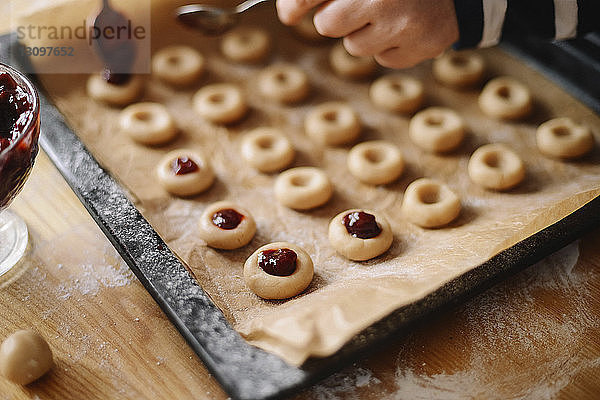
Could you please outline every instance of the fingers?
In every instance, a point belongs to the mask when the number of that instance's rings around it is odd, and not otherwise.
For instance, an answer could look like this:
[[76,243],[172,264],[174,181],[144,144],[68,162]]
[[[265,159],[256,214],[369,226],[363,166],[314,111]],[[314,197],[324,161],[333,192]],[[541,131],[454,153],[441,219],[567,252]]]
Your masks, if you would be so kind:
[[421,54],[417,54],[409,48],[394,47],[386,50],[374,56],[375,60],[381,65],[388,68],[399,69],[411,68],[429,57]]
[[328,2],[321,7],[315,15],[314,20],[315,27],[320,34],[324,36],[337,38],[346,36],[368,25],[370,21],[370,15],[368,7],[365,7],[365,0],[335,0]]
[[358,57],[365,57],[374,55],[386,51],[390,46],[389,41],[385,38],[378,34],[379,30],[376,25],[369,24],[363,28],[352,32],[343,38],[343,42],[345,49],[352,55]]
[[328,0],[277,0],[276,5],[279,18],[285,25],[294,25],[298,23],[306,13],[317,6],[327,1]]

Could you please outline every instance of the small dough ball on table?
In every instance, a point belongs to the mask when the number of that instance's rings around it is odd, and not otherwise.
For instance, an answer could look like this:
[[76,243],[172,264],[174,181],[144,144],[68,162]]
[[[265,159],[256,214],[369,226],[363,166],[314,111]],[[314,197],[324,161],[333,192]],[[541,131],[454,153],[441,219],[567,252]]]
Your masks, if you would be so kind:
[[260,93],[266,98],[283,103],[296,103],[302,101],[308,96],[310,89],[309,79],[306,73],[300,68],[290,64],[277,64],[265,68],[258,76],[258,88]]
[[131,75],[130,79],[125,84],[113,84],[108,82],[99,74],[95,74],[90,76],[87,82],[87,92],[89,96],[95,100],[114,106],[125,106],[134,102],[141,96],[144,88],[144,81],[142,77],[138,75]]
[[175,86],[187,86],[196,83],[204,73],[206,63],[203,55],[193,48],[188,46],[169,46],[158,51],[152,58],[152,73],[161,80],[166,83]]
[[405,192],[401,209],[405,218],[412,223],[425,228],[436,228],[446,225],[455,219],[460,214],[461,206],[460,198],[446,185],[436,180],[426,178],[422,178],[411,183],[408,187]]
[[244,265],[244,279],[248,287],[258,296],[265,299],[286,299],[297,295],[304,291],[310,284],[313,278],[314,268],[312,260],[308,253],[302,247],[286,242],[276,242],[261,247],[252,254],[246,261]]
[[594,145],[594,139],[591,131],[589,127],[577,124],[572,119],[565,117],[550,120],[540,125],[537,130],[536,137],[537,145],[540,151],[548,156],[566,159],[576,158],[582,156],[591,151]]
[[353,209],[342,212],[332,219],[329,225],[328,237],[331,244],[339,254],[351,260],[360,261],[364,261],[379,256],[389,249],[393,241],[393,234],[387,219],[380,214],[373,211],[356,209]]
[[159,181],[166,190],[173,195],[185,197],[198,194],[208,189],[214,181],[215,177],[214,173],[206,158],[198,152],[190,149],[179,149],[167,153],[159,163],[157,173]]
[[338,43],[332,48],[329,59],[333,71],[339,76],[346,79],[359,80],[365,79],[373,76],[377,69],[377,63],[373,57],[356,57],[348,53],[342,43]]
[[432,71],[435,78],[440,82],[446,85],[459,88],[473,87],[483,80],[485,69],[485,63],[483,57],[471,51],[466,51],[456,52],[450,51],[433,60]]
[[464,139],[466,130],[465,123],[462,117],[454,111],[450,109],[441,107],[431,107],[416,114],[411,120],[409,124],[409,136],[413,142],[426,151],[440,153],[452,151],[458,147]]
[[390,183],[394,181],[402,174],[404,166],[403,156],[399,148],[390,142],[384,141],[368,141],[359,144],[353,147],[348,154],[347,161],[347,165],[352,175],[364,183],[372,185],[380,185]]
[[533,107],[533,102],[531,94],[529,90],[526,86],[514,79],[509,77],[499,77],[493,79],[486,84],[481,93],[478,100],[480,109],[487,115],[493,118],[499,119],[514,120],[528,116],[531,112]]
[[242,156],[248,164],[260,171],[266,173],[278,171],[290,165],[294,159],[295,151],[291,143],[288,138],[284,136],[280,130],[273,128],[256,128],[244,136],[242,140],[241,149]]
[[31,330],[20,330],[7,337],[0,346],[0,374],[14,383],[21,385],[26,385],[38,379],[51,369],[53,362],[52,352],[45,339],[35,332]]
[[207,242],[208,246],[215,248],[227,250],[236,249],[244,246],[250,242],[256,233],[256,224],[254,218],[247,210],[232,202],[226,201],[221,201],[210,205],[205,209],[199,221],[199,234],[200,238]]
[[495,190],[507,190],[519,184],[525,178],[525,167],[523,161],[515,152],[505,145],[501,144],[490,144],[479,147],[472,155],[468,164],[468,172],[470,177],[473,182],[485,188]]
[[307,40],[311,42],[323,42],[328,40],[328,38],[320,34],[317,30],[314,24],[314,12],[310,12],[305,14],[298,24],[292,27],[293,31],[297,34],[303,39]]
[[342,102],[327,102],[313,108],[307,115],[305,119],[305,130],[308,136],[319,144],[333,146],[346,144],[354,141],[359,135],[362,129],[360,120],[355,110],[347,104]]
[[194,109],[200,116],[213,123],[218,124],[230,124],[238,121],[247,113],[248,107],[244,96],[240,88],[236,85],[223,83],[224,84],[213,84],[205,86],[196,93],[193,98],[193,105]]
[[403,74],[391,74],[378,79],[371,85],[369,93],[371,100],[376,106],[384,110],[392,112],[408,114],[413,112],[420,108],[424,100],[424,91],[423,84],[419,80]]
[[290,208],[298,210],[306,210],[318,207],[326,203],[331,197],[333,193],[333,186],[326,174],[322,170],[312,167],[296,167],[283,172],[277,177],[274,186],[275,197],[283,205]]
[[221,42],[221,50],[225,57],[234,62],[241,63],[257,63],[262,61],[266,58],[270,51],[271,45],[271,40],[269,34],[263,29],[252,27],[242,27],[231,31],[224,36]]
[[122,110],[119,117],[119,121],[122,131],[128,135],[134,140],[139,143],[149,145],[157,145],[166,143],[174,139],[178,132],[178,129],[171,115],[163,105],[158,103],[145,102],[131,105]]

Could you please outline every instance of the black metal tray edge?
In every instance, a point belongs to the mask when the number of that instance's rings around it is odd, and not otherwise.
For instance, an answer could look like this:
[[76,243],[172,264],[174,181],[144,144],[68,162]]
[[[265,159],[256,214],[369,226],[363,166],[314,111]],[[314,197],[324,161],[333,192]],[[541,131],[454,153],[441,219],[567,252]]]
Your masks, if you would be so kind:
[[[320,359],[311,359],[300,368],[291,367],[279,358],[247,344],[231,326],[181,262],[142,216],[110,173],[101,167],[66,123],[58,110],[48,100],[42,91],[41,96],[43,115],[41,145],[90,214],[141,282],[227,392],[234,399],[245,400],[280,399],[291,395],[379,347],[431,313],[461,302],[534,263],[578,238],[586,232],[600,224],[600,197],[594,199],[571,215],[500,253],[485,263],[446,284],[436,291],[417,302],[402,308],[361,332],[333,356]],[[8,59],[11,47],[16,45],[14,37],[0,35],[0,59]],[[22,67],[27,60],[18,59],[15,66]]]

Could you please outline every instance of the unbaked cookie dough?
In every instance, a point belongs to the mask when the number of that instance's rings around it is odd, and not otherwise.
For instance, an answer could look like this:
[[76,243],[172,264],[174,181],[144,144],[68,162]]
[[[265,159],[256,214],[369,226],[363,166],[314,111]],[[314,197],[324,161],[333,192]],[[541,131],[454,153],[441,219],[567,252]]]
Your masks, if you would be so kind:
[[180,149],[168,152],[158,164],[157,173],[159,181],[166,190],[173,195],[185,197],[198,194],[208,189],[214,181],[215,177],[214,173],[206,158],[196,151],[188,149]]
[[254,27],[240,27],[226,34],[221,41],[221,50],[225,57],[234,62],[243,63],[257,63],[262,61],[266,58],[270,51],[271,45],[271,40],[269,34],[265,30]]
[[440,107],[431,107],[416,114],[411,120],[409,126],[409,136],[413,142],[426,151],[440,153],[452,151],[458,147],[464,138],[466,129],[464,121],[462,117],[451,109]]
[[155,54],[152,59],[152,73],[163,82],[175,86],[186,86],[191,85],[197,82],[203,74],[205,69],[205,60],[202,54],[193,48],[188,46],[178,45],[180,46],[170,46],[162,49]]
[[586,126],[577,124],[572,119],[565,117],[548,120],[539,126],[536,133],[536,139],[539,150],[546,155],[559,158],[568,159],[580,157],[591,151],[594,145],[594,139],[590,128]]
[[259,92],[266,98],[283,103],[296,103],[305,99],[309,93],[310,87],[308,76],[302,69],[294,65],[288,64],[278,64],[267,67],[259,73],[257,81]]
[[241,90],[238,86],[231,84],[224,83],[220,84],[213,84],[205,86],[196,92],[193,98],[193,105],[194,109],[200,116],[213,123],[218,124],[230,124],[238,121],[246,114],[248,107],[244,96]]
[[262,127],[263,128],[257,128],[244,135],[241,146],[241,152],[242,156],[247,163],[258,170],[266,173],[278,171],[290,165],[294,159],[295,151],[289,140],[279,129]]
[[392,112],[408,114],[414,112],[421,107],[424,99],[424,91],[423,84],[419,80],[404,74],[389,74],[378,79],[371,85],[369,93],[371,101],[378,107],[384,110]]
[[313,167],[297,167],[282,172],[276,179],[274,186],[274,191],[276,199],[283,205],[290,208],[300,210],[306,210],[318,207],[326,203],[331,197],[333,193],[333,186],[323,170]]
[[199,235],[210,247],[227,250],[236,249],[244,246],[250,242],[256,233],[256,223],[250,212],[236,204],[228,201],[222,201],[209,205],[204,211],[199,220]]
[[348,53],[341,41],[332,48],[329,59],[332,70],[339,76],[346,79],[359,80],[365,79],[373,76],[377,69],[377,63],[373,57],[356,57]]
[[471,51],[462,51],[460,52],[450,51],[433,60],[432,71],[435,78],[440,82],[446,85],[459,88],[472,87],[481,82],[484,76],[485,68],[485,63],[483,57]]
[[508,77],[499,77],[491,80],[484,87],[479,97],[478,101],[480,109],[488,116],[499,119],[514,120],[525,117],[531,113],[533,103],[531,93],[527,87],[515,79]]
[[414,224],[426,228],[436,228],[446,225],[455,219],[460,214],[461,208],[460,198],[446,185],[438,181],[426,178],[422,178],[411,183],[406,190],[404,196],[402,206],[402,212],[405,218]]
[[38,379],[50,370],[53,364],[53,359],[52,352],[47,342],[38,333],[31,330],[20,330],[15,332],[4,340],[0,346],[0,374],[12,382],[21,385],[26,385]]
[[122,110],[119,117],[120,129],[138,143],[149,145],[159,145],[173,140],[178,133],[178,129],[171,115],[163,105],[158,103],[145,102],[131,105]]
[[87,82],[87,92],[89,96],[95,100],[114,106],[124,106],[132,103],[138,99],[142,94],[144,87],[144,81],[140,75],[131,75],[130,79],[125,83],[120,85],[107,82],[100,74],[95,74],[90,76]]
[[319,144],[333,146],[346,144],[354,141],[359,135],[362,129],[360,120],[358,115],[354,109],[346,103],[342,102],[328,102],[317,106],[310,110],[305,119],[305,133],[312,139]]
[[244,279],[248,287],[258,296],[265,299],[286,299],[298,295],[308,287],[313,279],[314,269],[313,263],[308,253],[302,247],[286,242],[276,242],[261,247],[252,254],[246,261],[244,265]]
[[389,249],[393,241],[393,234],[387,219],[380,214],[373,211],[357,209],[353,209],[342,212],[332,219],[329,225],[328,237],[331,244],[338,253],[351,260],[360,261],[364,261],[379,256]]
[[470,177],[473,182],[485,188],[495,190],[506,190],[512,188],[520,183],[525,178],[525,167],[523,161],[515,152],[505,145],[501,144],[488,144],[477,149],[472,155],[468,164],[468,172]]
[[402,174],[404,166],[404,162],[402,154],[399,148],[390,142],[379,140],[381,141],[369,141],[361,143],[353,147],[348,154],[347,161],[347,165],[352,175],[364,183],[372,185],[381,185],[390,183],[394,181]]

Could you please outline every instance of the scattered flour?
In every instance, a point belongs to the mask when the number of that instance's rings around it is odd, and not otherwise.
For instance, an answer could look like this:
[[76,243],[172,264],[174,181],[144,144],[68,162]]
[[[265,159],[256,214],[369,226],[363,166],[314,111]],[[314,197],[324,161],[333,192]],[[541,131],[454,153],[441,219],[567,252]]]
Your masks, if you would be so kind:
[[[599,271],[576,268],[579,255],[579,243],[575,242],[504,283],[489,290],[468,302],[451,316],[461,320],[452,327],[443,321],[435,327],[443,331],[422,335],[416,332],[398,343],[400,350],[396,357],[395,377],[383,377],[389,372],[381,371],[381,379],[377,378],[378,370],[365,368],[363,363],[334,375],[311,389],[307,398],[318,400],[372,399],[375,392],[383,400],[437,400],[489,399],[552,400],[582,371],[600,367],[600,359],[585,354],[586,337],[591,337],[600,327],[592,307],[598,300],[590,297],[589,282],[598,280]],[[463,337],[458,342],[464,359],[453,362],[453,370],[431,371],[419,356],[419,352],[428,353],[429,336],[435,336],[438,341],[456,333]],[[554,300],[560,297],[562,313],[557,312]]]
[[[110,288],[126,286],[132,283],[135,279],[134,275],[109,242],[103,237],[101,232],[91,228],[87,225],[74,228],[50,242],[42,244],[35,251],[35,255],[44,262],[47,268],[54,268],[53,275],[62,281],[57,285],[60,299],[66,299],[77,293],[84,295],[96,295],[101,288]],[[64,246],[55,246],[55,241],[70,243],[68,251]],[[92,247],[89,243],[104,243],[98,247]]]

